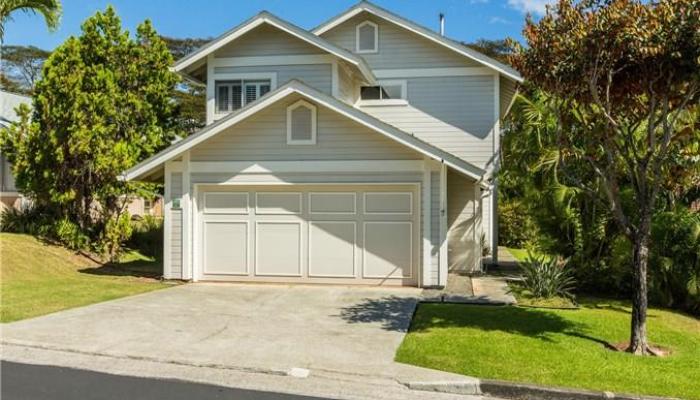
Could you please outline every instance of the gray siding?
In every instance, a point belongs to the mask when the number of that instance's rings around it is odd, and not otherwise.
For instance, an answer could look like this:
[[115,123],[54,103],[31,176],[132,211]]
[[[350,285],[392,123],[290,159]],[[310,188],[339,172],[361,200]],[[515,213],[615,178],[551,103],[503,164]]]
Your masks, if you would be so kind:
[[500,117],[503,118],[505,117],[512,100],[516,93],[517,87],[517,83],[509,79],[505,78],[501,76],[499,79],[500,88],[499,89],[499,99]]
[[448,231],[448,262],[450,271],[472,271],[478,269],[480,265],[479,242],[481,231],[481,214],[479,209],[480,203],[476,197],[479,190],[475,190],[475,182],[449,169],[447,179],[448,205],[447,209]]
[[332,73],[330,64],[311,64],[307,65],[291,65],[269,66],[241,67],[219,67],[215,68],[215,73],[277,73],[277,85],[280,86],[293,79],[300,80],[312,87],[327,94],[332,95]]
[[217,50],[214,55],[216,58],[229,57],[273,56],[286,55],[317,54],[321,54],[323,51],[317,47],[276,28],[267,24],[263,24],[230,43]]
[[344,101],[350,104],[354,104],[355,100],[355,90],[356,82],[353,74],[349,72],[346,68],[343,68],[341,63],[338,68],[339,76],[339,98]]
[[191,161],[235,161],[312,160],[361,160],[384,159],[423,159],[420,154],[384,136],[321,106],[318,107],[317,120],[317,145],[288,145],[286,141],[286,107],[294,102],[296,97],[284,99],[242,122],[215,136],[191,150]]
[[496,122],[494,100],[494,76],[448,76],[443,77],[411,78],[407,79],[407,90],[408,100],[411,105],[439,119],[480,138],[484,138],[490,135]]
[[[176,209],[172,209],[170,212],[171,230],[170,234],[171,248],[170,256],[171,264],[170,276],[175,279],[178,279],[182,277],[182,210]],[[180,199],[182,195],[182,173],[171,173],[171,195],[172,199]]]
[[350,51],[355,52],[356,25],[368,20],[376,23],[379,27],[379,51],[375,53],[361,53],[372,69],[422,68],[479,66],[479,64],[457,53],[420,36],[408,30],[387,22],[382,19],[366,13],[361,13],[320,36],[333,43]]

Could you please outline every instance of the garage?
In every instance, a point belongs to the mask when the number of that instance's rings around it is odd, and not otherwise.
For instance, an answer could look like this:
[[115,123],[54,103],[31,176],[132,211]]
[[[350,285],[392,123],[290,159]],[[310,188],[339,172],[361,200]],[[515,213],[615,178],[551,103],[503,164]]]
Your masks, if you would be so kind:
[[194,249],[195,269],[200,280],[206,280],[400,285],[417,286],[420,255],[420,208],[417,184],[381,184],[377,185],[267,185],[263,186],[221,185],[203,185],[196,188],[197,217]]

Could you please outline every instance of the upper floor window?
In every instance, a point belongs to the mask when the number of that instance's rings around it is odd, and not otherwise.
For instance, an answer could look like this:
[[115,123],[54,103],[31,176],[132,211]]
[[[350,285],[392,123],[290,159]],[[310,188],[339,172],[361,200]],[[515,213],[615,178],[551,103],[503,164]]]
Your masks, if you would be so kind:
[[356,53],[374,53],[378,52],[378,25],[370,21],[366,21],[356,26]]
[[271,90],[271,80],[233,80],[229,81],[216,81],[216,103],[215,108],[217,113],[227,113],[241,108],[247,104],[256,100],[267,93]]
[[300,100],[287,107],[287,144],[316,144],[317,129],[316,116],[316,107],[312,104],[304,100]]
[[400,99],[406,99],[406,81],[380,81],[378,86],[366,86],[362,87],[360,92],[361,100],[377,100]]

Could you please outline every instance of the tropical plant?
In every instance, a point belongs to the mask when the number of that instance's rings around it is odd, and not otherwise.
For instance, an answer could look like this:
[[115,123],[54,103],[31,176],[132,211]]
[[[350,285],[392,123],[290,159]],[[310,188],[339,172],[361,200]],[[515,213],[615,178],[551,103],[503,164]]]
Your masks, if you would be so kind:
[[[567,176],[579,190],[604,194],[604,198],[592,197],[610,210],[618,230],[632,242],[632,312],[629,351],[635,354],[650,354],[646,331],[649,248],[651,236],[651,223],[663,186],[683,160],[683,151],[689,142],[698,141],[698,131],[681,128],[680,119],[700,98],[700,2],[693,0],[670,0],[655,2],[636,0],[559,0],[538,22],[528,18],[524,32],[527,47],[517,46],[517,51],[510,61],[527,79],[552,95],[557,127],[555,134],[561,172],[576,170],[593,172],[595,179],[579,179],[578,172]],[[689,166],[695,171],[700,169],[697,163]],[[628,183],[629,192],[621,190]]]
[[178,134],[175,108],[172,98],[179,79],[170,69],[173,57],[148,20],[138,26],[134,38],[122,29],[121,23],[113,8],[108,7],[106,11],[97,13],[82,24],[82,35],[70,38],[53,52],[44,65],[42,78],[36,83],[32,110],[25,106],[19,108],[19,122],[0,133],[0,147],[12,165],[17,187],[39,206],[53,210],[60,220],[64,218],[75,224],[94,241],[105,240],[104,248],[112,257],[113,239],[126,236],[107,232],[108,228],[125,227],[122,221],[127,202],[123,199],[141,195],[153,195],[150,187],[118,180],[120,173],[168,145]]
[[57,0],[2,0],[0,3],[0,42],[4,41],[4,27],[6,23],[11,20],[11,15],[16,12],[21,12],[33,14],[39,13],[44,17],[47,27],[51,30],[55,30],[59,24],[62,11],[61,1]]
[[519,263],[523,274],[522,287],[527,290],[536,298],[549,299],[558,296],[574,300],[575,280],[572,273],[572,269],[566,267],[567,261],[554,257],[549,257],[545,255],[535,256],[532,252],[528,250],[527,258]]

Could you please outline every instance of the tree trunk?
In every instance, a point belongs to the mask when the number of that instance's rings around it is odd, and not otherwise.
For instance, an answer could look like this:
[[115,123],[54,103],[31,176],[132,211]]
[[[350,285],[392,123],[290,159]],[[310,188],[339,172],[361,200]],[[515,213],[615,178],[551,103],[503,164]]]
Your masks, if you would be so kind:
[[634,241],[633,258],[633,291],[631,333],[630,344],[628,351],[636,355],[645,355],[649,354],[649,348],[647,340],[646,322],[648,301],[647,296],[648,291],[647,282],[647,272],[649,251],[648,244],[649,232],[640,232]]

